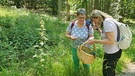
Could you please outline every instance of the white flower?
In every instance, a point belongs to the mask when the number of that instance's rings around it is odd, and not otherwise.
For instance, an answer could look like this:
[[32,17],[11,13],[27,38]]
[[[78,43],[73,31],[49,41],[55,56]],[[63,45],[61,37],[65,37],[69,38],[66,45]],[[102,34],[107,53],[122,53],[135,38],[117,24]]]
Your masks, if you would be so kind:
[[40,62],[44,62],[44,59],[40,59]]

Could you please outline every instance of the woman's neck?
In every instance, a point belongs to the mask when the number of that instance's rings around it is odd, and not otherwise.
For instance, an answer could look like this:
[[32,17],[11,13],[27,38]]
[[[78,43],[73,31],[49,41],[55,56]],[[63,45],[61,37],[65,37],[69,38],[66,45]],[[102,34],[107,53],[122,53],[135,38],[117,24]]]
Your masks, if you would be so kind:
[[84,22],[77,22],[77,26],[80,28],[84,26]]

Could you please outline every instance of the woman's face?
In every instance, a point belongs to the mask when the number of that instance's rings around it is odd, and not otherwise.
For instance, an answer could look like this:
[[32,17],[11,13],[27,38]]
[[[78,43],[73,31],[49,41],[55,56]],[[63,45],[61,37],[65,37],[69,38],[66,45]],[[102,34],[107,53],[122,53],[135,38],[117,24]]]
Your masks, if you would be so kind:
[[77,16],[78,22],[83,23],[84,23],[85,19],[86,19],[86,15],[84,13],[83,15],[79,15]]
[[92,17],[92,22],[96,25],[100,25],[100,17],[94,17],[93,19]]

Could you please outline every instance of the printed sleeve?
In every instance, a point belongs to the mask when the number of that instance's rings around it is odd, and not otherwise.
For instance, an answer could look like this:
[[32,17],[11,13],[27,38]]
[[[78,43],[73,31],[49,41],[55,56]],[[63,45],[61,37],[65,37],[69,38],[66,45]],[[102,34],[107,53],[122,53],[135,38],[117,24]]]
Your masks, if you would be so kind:
[[93,34],[94,32],[94,31],[92,27],[90,23],[89,28],[89,34]]
[[112,21],[107,20],[105,22],[104,20],[103,27],[105,32],[112,32],[114,29],[114,23],[110,22]]
[[66,30],[66,32],[71,32],[71,27],[72,21],[68,26]]

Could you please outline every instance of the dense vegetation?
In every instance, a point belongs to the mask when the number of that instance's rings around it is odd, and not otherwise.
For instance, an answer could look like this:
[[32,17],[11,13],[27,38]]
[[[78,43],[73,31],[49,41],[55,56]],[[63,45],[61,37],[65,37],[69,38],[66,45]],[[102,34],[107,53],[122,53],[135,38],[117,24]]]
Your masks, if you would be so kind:
[[[67,27],[68,23],[63,22],[54,17],[51,17],[45,14],[34,14],[27,11],[23,9],[17,9],[2,7],[1,5],[0,10],[0,76],[77,76],[75,75],[74,74],[73,65],[70,48],[70,44],[69,40],[65,38],[65,31]],[[96,59],[91,65],[91,69],[90,72],[92,76],[102,76],[102,62],[103,52],[102,47],[100,44],[96,44],[96,50],[95,50],[97,58]],[[117,69],[117,73],[120,73],[125,66],[126,63],[133,61],[135,61],[135,39],[133,39],[131,47],[123,52],[122,57],[119,62],[118,65]],[[132,28],[135,28],[133,25],[132,27],[133,23],[129,23],[133,33],[133,37],[135,37],[135,30]],[[42,19],[45,22],[44,26],[46,30],[41,30],[42,27],[40,23]],[[95,38],[99,38],[99,35],[98,35],[95,30]],[[85,75],[82,67],[81,70],[81,75]],[[45,38],[42,37],[41,32],[43,32]],[[128,21],[133,22],[133,20]]]
[[7,6],[12,7],[16,6],[16,8],[25,8],[29,9],[40,10],[40,14],[42,10],[44,12],[45,11],[49,13],[51,15],[58,15],[58,17],[64,18],[66,14],[66,20],[70,20],[70,17],[68,16],[72,15],[71,17],[75,14],[71,12],[71,10],[74,11],[79,8],[82,7],[86,9],[88,14],[87,13],[87,17],[89,17],[89,13],[94,9],[98,9],[108,13],[112,15],[117,18],[118,17],[122,16],[124,19],[124,17],[133,18],[135,19],[134,11],[135,9],[135,0],[0,0],[0,4],[4,6]]

